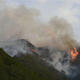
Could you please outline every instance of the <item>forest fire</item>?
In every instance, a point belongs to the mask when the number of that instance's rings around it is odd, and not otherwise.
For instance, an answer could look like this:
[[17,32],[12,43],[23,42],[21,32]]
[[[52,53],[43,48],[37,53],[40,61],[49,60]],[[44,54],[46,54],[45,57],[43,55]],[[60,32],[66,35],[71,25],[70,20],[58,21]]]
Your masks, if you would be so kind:
[[74,47],[71,51],[72,61],[73,62],[76,60],[79,53],[77,49],[75,48]]

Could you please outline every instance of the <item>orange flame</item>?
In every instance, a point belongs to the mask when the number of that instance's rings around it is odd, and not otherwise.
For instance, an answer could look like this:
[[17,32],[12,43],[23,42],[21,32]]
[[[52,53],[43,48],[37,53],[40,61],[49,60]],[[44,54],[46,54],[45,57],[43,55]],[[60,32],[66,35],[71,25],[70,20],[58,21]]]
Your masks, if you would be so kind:
[[71,50],[72,61],[73,63],[76,59],[79,53],[76,48],[73,48],[73,50]]
[[34,52],[38,52],[34,49],[31,49],[33,53]]

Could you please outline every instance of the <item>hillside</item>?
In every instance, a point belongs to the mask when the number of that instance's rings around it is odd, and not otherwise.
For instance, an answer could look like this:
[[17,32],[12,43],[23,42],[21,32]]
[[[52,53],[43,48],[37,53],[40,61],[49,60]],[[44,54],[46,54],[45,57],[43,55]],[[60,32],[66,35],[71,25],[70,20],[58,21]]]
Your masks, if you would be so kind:
[[0,46],[0,48],[4,49],[5,52],[9,54],[7,55],[11,55],[9,56],[14,57],[15,55],[19,56],[27,54],[27,53],[32,54],[33,53],[32,50],[33,49],[37,50],[36,49],[36,48],[32,43],[27,40],[22,39],[18,39],[18,40],[9,41],[3,42]]
[[[38,63],[38,59],[37,61],[33,56],[27,55],[25,60],[27,64],[20,63],[18,60],[19,60],[19,59],[12,58],[5,53],[1,48],[0,51],[0,80],[68,80],[64,77],[59,76],[58,72],[54,71],[56,70],[52,71],[49,71],[49,69],[41,65],[39,61]],[[20,60],[22,60],[23,63],[23,60],[21,59]]]

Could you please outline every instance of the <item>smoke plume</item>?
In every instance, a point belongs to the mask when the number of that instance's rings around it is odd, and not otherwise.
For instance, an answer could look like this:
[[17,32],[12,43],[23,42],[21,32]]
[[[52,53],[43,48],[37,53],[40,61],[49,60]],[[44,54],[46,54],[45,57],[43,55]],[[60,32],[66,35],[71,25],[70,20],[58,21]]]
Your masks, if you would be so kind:
[[[37,46],[53,46],[59,48],[66,48],[66,49],[70,47],[75,45],[75,40],[73,38],[73,30],[71,25],[64,19],[56,17],[53,17],[49,22],[45,24],[41,23],[39,19],[40,15],[40,12],[39,11],[35,9],[29,8],[23,5],[20,5],[16,7],[10,7],[5,4],[4,5],[5,7],[0,10],[0,41],[10,40],[17,39],[27,39]],[[3,3],[2,1],[4,0],[0,1]],[[60,46],[62,47],[59,47]]]
[[[53,30],[53,34],[50,34],[54,37],[52,37],[53,45],[58,48],[65,50],[67,50],[71,48],[76,47],[77,42],[76,41],[74,38],[74,35],[72,25],[67,22],[66,20],[61,18],[61,19],[57,17],[53,17],[55,18],[51,19],[51,21],[50,21],[48,26],[52,28],[51,30]],[[52,43],[51,42],[51,44],[52,44]]]

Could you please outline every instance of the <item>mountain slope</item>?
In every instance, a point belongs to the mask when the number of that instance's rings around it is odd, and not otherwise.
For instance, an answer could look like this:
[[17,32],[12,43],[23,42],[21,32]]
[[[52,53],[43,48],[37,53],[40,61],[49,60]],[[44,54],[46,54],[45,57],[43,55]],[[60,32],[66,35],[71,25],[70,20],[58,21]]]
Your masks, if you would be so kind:
[[5,42],[5,45],[3,42],[4,45],[0,47],[3,48],[5,51],[6,52],[11,56],[14,57],[15,55],[19,56],[24,55],[27,53],[32,54],[32,49],[36,49],[37,48],[33,45],[31,45],[33,44],[28,41],[23,39],[17,39],[19,40],[9,41],[10,42]]
[[[52,71],[54,72],[50,71],[49,70],[49,69],[41,65],[39,61],[38,63],[38,59],[37,61],[33,56],[27,55],[26,58],[26,62],[27,64],[20,63],[19,60],[19,59],[12,58],[5,53],[1,48],[0,51],[0,80],[68,80],[58,75],[58,72]],[[22,62],[23,62],[23,61],[21,58]]]

